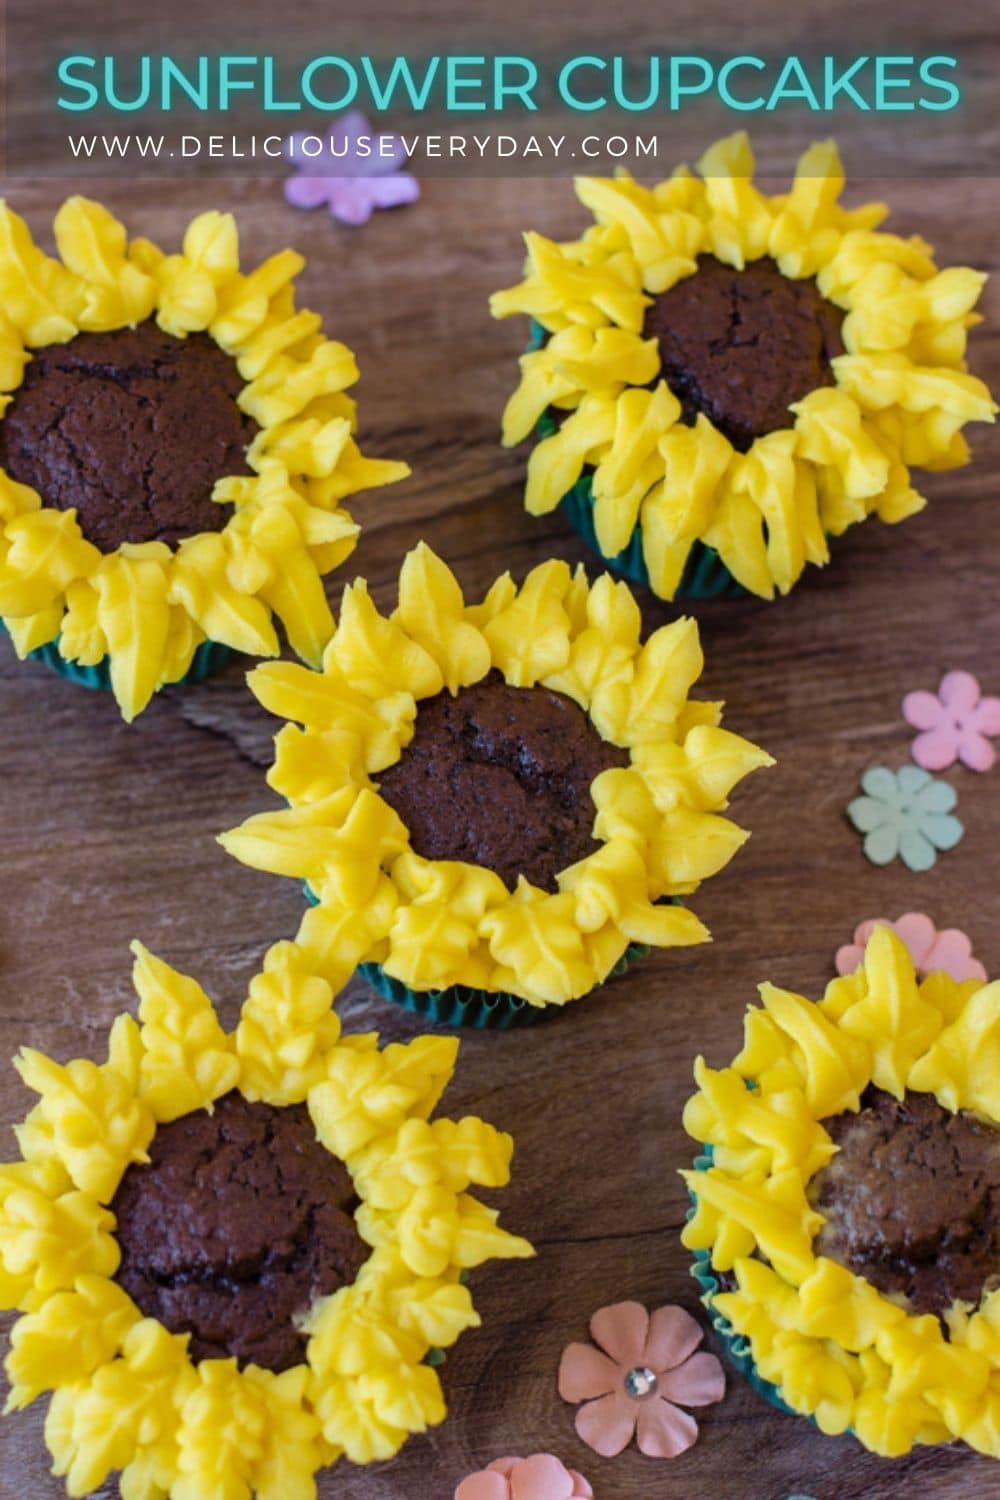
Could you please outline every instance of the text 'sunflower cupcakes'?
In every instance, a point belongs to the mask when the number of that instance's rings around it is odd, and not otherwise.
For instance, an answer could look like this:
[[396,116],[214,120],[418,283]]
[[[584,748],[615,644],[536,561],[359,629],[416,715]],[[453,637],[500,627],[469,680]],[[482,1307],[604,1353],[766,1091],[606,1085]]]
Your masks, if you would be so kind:
[[1000,1458],[1000,983],[954,979],[940,970],[918,983],[904,942],[888,927],[878,926],[856,973],[833,981],[817,1004],[769,985],[761,986],[762,1007],[747,1012],[744,1047],[731,1066],[715,1071],[699,1058],[694,1071],[700,1090],[686,1105],[684,1127],[710,1151],[686,1177],[695,1205],[682,1239],[696,1254],[695,1272],[708,1310],[735,1364],[775,1403],[813,1419],[825,1434],[851,1430],[868,1449],[885,1456],[901,1455],[915,1445],[961,1441]]
[[294,279],[305,262],[295,251],[283,250],[249,273],[241,272],[233,216],[207,211],[189,224],[181,253],[167,255],[147,240],[127,241],[125,228],[95,202],[74,196],[61,206],[53,227],[61,260],[49,259],[33,242],[22,219],[0,203],[0,618],[21,657],[34,653],[75,681],[112,688],[125,718],[132,719],[163,684],[208,674],[231,649],[257,656],[277,656],[276,617],[299,656],[316,663],[333,626],[321,579],[353,550],[358,529],[340,502],[350,493],[405,476],[406,465],[364,458],[354,441],[355,407],[345,391],[359,376],[351,350],[322,336],[319,315],[295,308]]
[[391,1457],[409,1436],[444,1420],[445,1405],[434,1356],[479,1322],[463,1273],[492,1258],[528,1257],[531,1245],[499,1228],[496,1214],[468,1193],[471,1184],[496,1188],[508,1182],[512,1140],[475,1117],[430,1119],[456,1064],[457,1041],[433,1036],[379,1048],[376,1034],[341,1036],[329,984],[311,974],[296,943],[270,949],[232,1035],[224,1033],[202,988],[135,945],[140,1024],[123,1014],[111,1029],[107,1063],[57,1063],[34,1051],[22,1051],[16,1067],[40,1100],[17,1131],[23,1161],[0,1167],[0,1305],[20,1309],[6,1362],[13,1410],[51,1390],[45,1440],[72,1496],[85,1495],[118,1470],[126,1500],[257,1494],[264,1500],[314,1500],[314,1471],[343,1455],[360,1464]]
[[874,512],[887,523],[902,520],[926,503],[911,483],[910,467],[949,469],[968,460],[962,429],[969,420],[992,421],[996,408],[984,383],[965,372],[966,335],[985,276],[965,267],[938,270],[924,241],[875,232],[888,210],[879,203],[845,211],[838,203],[845,176],[834,144],[815,145],[801,157],[791,192],[770,197],[752,185],[754,159],[744,133],[717,142],[699,162],[702,181],[683,168],[650,190],[627,177],[577,179],[576,193],[597,221],[577,242],[556,243],[529,232],[526,280],[492,297],[493,315],[529,314],[536,332],[504,416],[503,441],[511,445],[539,430],[528,468],[525,506],[537,516],[563,505],[569,519],[609,562],[666,598],[748,591],[767,598],[790,591],[807,564],[828,561],[828,540]]
[[403,560],[396,612],[380,615],[361,580],[349,586],[319,674],[289,663],[267,664],[249,675],[252,690],[267,709],[293,722],[279,732],[269,782],[290,803],[290,809],[256,815],[221,840],[245,864],[304,880],[320,904],[304,919],[301,938],[320,965],[350,957],[392,998],[440,1021],[483,1026],[505,1025],[586,995],[640,948],[699,943],[709,934],[692,912],[672,902],[726,865],[747,835],[719,814],[737,781],[771,757],[720,726],[721,704],[688,699],[703,664],[696,622],[681,618],[641,643],[641,612],[627,587],[551,560],[532,570],[520,588],[504,573],[477,605],[467,605],[453,573],[424,543]]

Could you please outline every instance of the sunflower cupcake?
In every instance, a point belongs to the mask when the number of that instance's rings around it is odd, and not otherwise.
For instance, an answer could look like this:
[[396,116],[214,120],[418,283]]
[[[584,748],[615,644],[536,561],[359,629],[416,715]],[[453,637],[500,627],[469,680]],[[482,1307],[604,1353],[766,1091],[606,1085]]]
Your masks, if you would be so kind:
[[833,981],[817,1004],[769,985],[761,986],[762,1007],[747,1011],[744,1047],[730,1067],[715,1071],[698,1058],[694,1071],[700,1090],[685,1107],[684,1128],[710,1152],[685,1176],[695,1204],[682,1240],[693,1251],[705,1303],[734,1361],[773,1402],[812,1419],[825,1434],[852,1431],[867,1449],[896,1457],[916,1445],[963,1441],[985,1454],[1000,1454],[1000,984],[955,980],[941,970],[918,983],[909,952],[895,932],[877,926],[856,973]]
[[53,224],[60,260],[50,259],[34,244],[22,219],[0,202],[0,619],[21,658],[35,653],[61,673],[92,686],[111,686],[125,719],[132,720],[162,685],[208,674],[233,650],[257,656],[278,655],[277,619],[298,655],[316,664],[333,625],[321,578],[345,559],[359,530],[340,502],[350,493],[404,477],[406,465],[364,458],[354,441],[355,407],[345,390],[359,377],[353,353],[321,335],[319,315],[295,307],[294,279],[305,262],[287,249],[247,273],[241,271],[233,216],[207,211],[189,224],[180,253],[167,255],[147,240],[127,241],[125,228],[97,203],[73,196],[60,209]]
[[844,174],[833,142],[815,145],[802,156],[790,193],[769,197],[752,184],[754,159],[744,133],[717,142],[699,161],[700,180],[683,167],[651,190],[627,177],[577,179],[576,194],[597,220],[578,241],[559,244],[529,232],[525,280],[491,298],[493,316],[530,315],[535,333],[504,415],[503,440],[510,446],[539,430],[528,468],[525,507],[536,516],[563,506],[569,519],[605,559],[664,598],[748,591],[766,598],[791,590],[808,563],[826,564],[829,540],[874,513],[887,522],[900,521],[926,504],[912,483],[910,468],[949,469],[969,459],[961,428],[970,420],[992,422],[996,408],[985,385],[965,371],[966,338],[985,276],[966,267],[938,270],[925,241],[876,232],[887,206],[839,207]]
[[318,966],[351,958],[386,996],[440,1022],[484,1026],[507,1025],[584,996],[646,948],[695,944],[709,936],[697,916],[678,902],[728,863],[747,835],[720,814],[733,787],[748,771],[772,762],[764,752],[719,726],[722,705],[688,699],[703,665],[697,625],[687,618],[661,628],[642,644],[640,611],[628,588],[605,575],[592,584],[558,560],[542,564],[518,588],[507,573],[497,579],[481,603],[468,605],[450,569],[423,543],[403,560],[395,612],[380,615],[361,580],[349,586],[319,673],[285,662],[261,666],[247,680],[263,706],[291,722],[278,734],[269,784],[289,801],[289,809],[256,815],[220,840],[244,864],[304,880],[318,904],[303,922],[301,940]]
[[107,1062],[59,1064],[32,1050],[21,1051],[15,1066],[39,1100],[17,1132],[23,1160],[0,1168],[0,1305],[19,1309],[6,1362],[12,1411],[51,1391],[45,1434],[55,1472],[75,1497],[92,1492],[117,1470],[125,1500],[256,1494],[263,1500],[314,1500],[314,1471],[344,1455],[358,1465],[390,1458],[412,1434],[443,1421],[446,1407],[434,1363],[465,1329],[479,1325],[463,1273],[489,1259],[529,1256],[529,1243],[506,1233],[467,1189],[507,1182],[512,1142],[479,1119],[429,1118],[455,1068],[457,1041],[432,1036],[380,1049],[375,1034],[341,1037],[329,984],[311,974],[296,943],[272,947],[250,990],[234,1034],[225,1034],[203,989],[135,944],[139,1023],[122,1014],[111,1029]]

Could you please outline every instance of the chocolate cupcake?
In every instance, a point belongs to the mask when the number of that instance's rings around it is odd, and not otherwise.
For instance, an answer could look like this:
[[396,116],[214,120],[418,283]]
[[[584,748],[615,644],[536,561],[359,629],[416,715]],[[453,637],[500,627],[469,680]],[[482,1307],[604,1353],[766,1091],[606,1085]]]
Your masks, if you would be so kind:
[[338,503],[346,494],[405,475],[406,466],[364,459],[353,442],[354,404],[343,392],[358,376],[351,351],[321,337],[317,315],[295,309],[293,283],[302,258],[285,250],[248,274],[240,273],[236,227],[231,216],[206,212],[188,226],[182,254],[167,256],[147,241],[127,242],[124,228],[97,204],[71,197],[56,214],[55,229],[61,261],[51,261],[33,244],[22,220],[0,204],[0,283],[4,312],[0,333],[0,618],[20,656],[37,655],[63,674],[91,686],[111,687],[127,720],[135,717],[163,684],[205,676],[234,651],[276,656],[275,616],[298,654],[316,663],[333,624],[320,578],[351,553],[358,529]]
[[412,738],[398,761],[379,777],[379,793],[408,828],[413,851],[428,861],[459,861],[491,870],[513,891],[522,877],[531,885],[556,894],[558,873],[595,853],[600,846],[593,836],[595,812],[590,784],[604,771],[629,765],[628,751],[603,740],[583,710],[569,696],[540,687],[513,687],[495,669],[454,696],[444,691],[420,704]]
[[771,758],[718,726],[721,705],[688,700],[702,663],[696,624],[682,619],[641,641],[640,612],[627,588],[605,576],[592,585],[559,561],[537,567],[519,588],[504,574],[479,605],[469,606],[446,565],[423,543],[403,561],[397,609],[389,619],[377,612],[362,581],[348,587],[320,675],[282,663],[252,672],[249,685],[265,707],[300,726],[282,729],[268,782],[290,802],[287,811],[259,814],[221,840],[244,863],[303,880],[317,905],[304,920],[301,939],[317,965],[341,981],[351,958],[387,997],[449,1025],[507,1026],[584,996],[649,947],[696,943],[708,935],[693,913],[677,903],[728,862],[746,835],[718,814],[741,776]]
[[236,1358],[240,1368],[250,1364],[278,1373],[304,1362],[308,1337],[301,1323],[316,1302],[353,1283],[369,1253],[353,1219],[359,1202],[348,1169],[319,1142],[305,1104],[280,1107],[246,1099],[235,1090],[217,1100],[210,1115],[205,1109],[159,1126],[148,1149],[149,1163],[129,1165],[110,1204],[122,1259],[114,1278],[146,1317],[155,1318],[173,1334],[189,1333],[188,1351],[193,1360]]
[[466,1283],[466,1270],[490,1258],[530,1256],[529,1243],[506,1233],[466,1188],[507,1182],[512,1141],[478,1119],[428,1120],[455,1066],[457,1043],[433,1037],[379,1050],[375,1036],[341,1039],[330,987],[311,973],[300,945],[282,942],[269,951],[232,1035],[224,1034],[204,991],[136,945],[140,1026],[124,1015],[113,1025],[106,1064],[77,1060],[64,1067],[33,1051],[21,1052],[17,1069],[41,1099],[17,1132],[25,1160],[0,1167],[0,1303],[19,1309],[6,1362],[13,1411],[52,1391],[45,1431],[54,1466],[74,1495],[88,1494],[119,1469],[123,1494],[196,1486],[198,1492],[312,1494],[314,1470],[345,1455],[358,1464],[388,1458],[414,1433],[444,1420],[445,1404],[435,1362],[477,1318]]
[[771,198],[752,186],[753,157],[743,133],[713,145],[699,164],[703,181],[683,170],[648,191],[626,177],[577,180],[577,195],[598,221],[577,242],[558,244],[528,233],[527,279],[490,301],[495,317],[524,312],[533,318],[533,338],[504,417],[504,442],[513,445],[537,429],[539,439],[529,461],[525,503],[532,515],[563,507],[570,521],[611,565],[667,598],[747,592],[769,598],[792,589],[807,563],[825,564],[829,540],[870,514],[898,522],[926,503],[911,485],[910,467],[950,468],[968,460],[961,428],[971,420],[992,421],[996,409],[984,384],[965,372],[966,333],[985,277],[967,268],[938,269],[922,242],[873,232],[888,210],[880,204],[847,211],[837,204],[844,176],[834,145],[813,146],[801,159],[791,193]]
[[965,1111],[949,1112],[931,1095],[907,1091],[901,1100],[872,1086],[862,1094],[859,1111],[843,1112],[822,1122],[838,1152],[810,1185],[810,1201],[826,1220],[816,1240],[818,1251],[859,1275],[914,1313],[942,1316],[956,1301],[977,1308],[985,1292],[1000,1285],[1000,1128]]
[[682,1239],[696,1254],[695,1272],[705,1303],[733,1361],[774,1404],[811,1418],[827,1434],[851,1430],[867,1448],[890,1457],[906,1452],[916,1443],[962,1441],[1000,1458],[995,1412],[1000,1388],[1000,1096],[995,1065],[998,1023],[997,986],[936,972],[918,984],[908,950],[892,930],[882,925],[874,930],[857,973],[834,981],[818,1003],[762,985],[763,1008],[747,1012],[744,1047],[732,1066],[716,1072],[697,1060],[699,1090],[685,1109],[685,1128],[709,1150],[686,1176],[694,1206]]

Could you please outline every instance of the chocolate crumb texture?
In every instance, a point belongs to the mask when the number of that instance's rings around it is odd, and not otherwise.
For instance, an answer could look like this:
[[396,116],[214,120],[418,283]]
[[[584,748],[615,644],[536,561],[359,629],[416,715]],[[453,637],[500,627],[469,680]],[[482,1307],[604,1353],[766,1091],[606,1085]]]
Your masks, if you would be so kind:
[[231,1093],[216,1102],[213,1112],[199,1111],[158,1127],[149,1149],[150,1163],[129,1166],[112,1203],[122,1260],[115,1278],[147,1316],[159,1319],[172,1333],[191,1333],[190,1352],[194,1360],[231,1357],[278,1372],[303,1361],[306,1341],[297,1324],[316,1300],[352,1283],[368,1253],[352,1217],[358,1201],[347,1168],[320,1144],[306,1106],[275,1107]]
[[232,513],[229,506],[211,501],[213,485],[225,475],[250,475],[245,453],[259,428],[235,403],[243,384],[234,360],[202,332],[177,339],[149,320],[134,328],[105,333],[81,333],[70,341],[36,349],[0,425],[0,464],[14,479],[37,490],[47,508],[76,510],[83,536],[107,554],[126,542],[158,541],[173,545],[196,533],[221,531]]
[[840,1149],[811,1185],[811,1202],[828,1219],[816,1238],[815,1249],[868,1280],[880,1291],[901,1296],[911,1312],[939,1314],[957,1301],[975,1306],[1000,1276],[1000,1129],[968,1113],[946,1111],[931,1094],[906,1092],[902,1101],[872,1086],[864,1093],[858,1113],[845,1113],[822,1122]]
[[844,313],[821,296],[813,279],[793,280],[784,276],[769,256],[749,263],[741,270],[724,264],[711,255],[702,255],[696,271],[656,297],[646,312],[643,337],[658,339],[663,377],[682,405],[682,420],[691,426],[702,412],[739,452],[746,452],[757,438],[792,425],[794,418],[788,408],[815,388],[834,384],[830,359],[843,351],[840,333]]
[[584,712],[568,697],[541,687],[510,687],[496,671],[452,697],[447,691],[419,703],[414,736],[397,763],[381,774],[379,791],[410,830],[412,848],[425,859],[462,861],[491,868],[513,892],[521,875],[542,889],[555,892],[557,873],[593,853],[598,846],[592,833],[596,810],[590,790],[592,780],[605,769],[629,765],[628,752],[602,740]]

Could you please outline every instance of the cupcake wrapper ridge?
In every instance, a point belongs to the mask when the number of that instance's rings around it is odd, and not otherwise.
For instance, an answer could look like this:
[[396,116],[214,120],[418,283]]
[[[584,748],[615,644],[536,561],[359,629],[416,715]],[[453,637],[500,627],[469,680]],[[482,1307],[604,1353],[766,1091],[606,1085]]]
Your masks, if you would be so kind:
[[[415,991],[402,982],[387,975],[378,963],[363,963],[356,970],[383,998],[435,1024],[483,1030],[505,1030],[516,1026],[531,1025],[550,1018],[568,1008],[564,1005],[533,1006],[522,998],[509,993],[483,990],[459,985],[436,991]],[[609,973],[604,984],[624,973],[630,965],[648,954],[648,947],[633,943]]]
[[[58,639],[47,643],[29,652],[26,659],[41,662],[59,677],[81,686],[100,691],[112,691],[110,661],[107,656],[95,665],[85,665],[61,656]],[[213,641],[205,641],[195,651],[190,667],[183,676],[167,686],[197,683],[205,680],[222,670],[236,654],[230,647]],[[0,632],[9,634],[0,620]]]
[[[535,1006],[513,994],[454,985],[442,990],[419,991],[386,974],[381,965],[375,962],[365,962],[358,965],[356,972],[384,999],[434,1024],[482,1030],[504,1030],[545,1020],[567,1008],[559,1005]],[[623,974],[631,964],[647,956],[650,950],[646,945],[636,943],[630,945],[608,975],[604,983]],[[319,905],[318,899],[307,882],[302,885],[309,905]]]
[[[723,1289],[712,1267],[710,1251],[705,1250],[693,1251],[693,1263],[689,1271],[699,1287],[699,1299],[705,1308],[712,1326],[723,1347],[725,1355],[735,1370],[772,1406],[783,1413],[793,1416],[799,1416],[783,1399],[778,1387],[761,1376],[755,1363],[749,1341],[735,1330],[732,1325],[714,1305],[714,1297]],[[711,1146],[706,1145],[705,1152],[694,1159],[693,1166],[696,1171],[706,1172],[712,1165],[713,1155]],[[694,1212],[694,1197],[690,1194],[691,1204],[686,1217],[689,1221]]]
[[[593,551],[616,573],[649,588],[650,580],[643,554],[643,541],[641,523],[636,526],[626,547],[615,556],[608,556],[598,545],[593,517],[594,506],[591,476],[586,472],[563,497],[559,509],[567,521]],[[750,598],[749,591],[739,584],[716,552],[700,541],[695,541],[674,599]],[[557,424],[549,410],[539,418],[536,429],[540,438],[550,437],[557,429]],[[545,340],[545,330],[533,319],[528,351],[539,349]]]
[[[636,527],[626,547],[614,557],[607,556],[598,546],[593,517],[594,506],[591,475],[584,475],[563,498],[559,505],[560,512],[586,543],[613,571],[631,581],[650,587],[650,581],[644,558],[641,524]],[[693,545],[674,599],[681,600],[735,599],[750,597],[748,591],[739,584],[714,550],[697,540]]]

